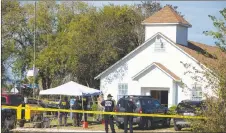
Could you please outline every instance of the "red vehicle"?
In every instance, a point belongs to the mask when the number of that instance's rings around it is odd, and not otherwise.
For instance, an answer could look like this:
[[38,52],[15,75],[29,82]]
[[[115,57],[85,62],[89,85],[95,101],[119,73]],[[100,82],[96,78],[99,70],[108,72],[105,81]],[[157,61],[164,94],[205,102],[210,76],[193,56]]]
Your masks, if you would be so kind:
[[[14,109],[3,109],[2,107],[1,112],[1,125],[2,129],[7,131],[14,128],[16,125],[17,120],[16,117],[16,110]],[[22,96],[18,94],[3,94],[5,93],[1,94],[1,105],[15,106],[19,106],[20,104],[24,104],[24,100],[23,96]]]

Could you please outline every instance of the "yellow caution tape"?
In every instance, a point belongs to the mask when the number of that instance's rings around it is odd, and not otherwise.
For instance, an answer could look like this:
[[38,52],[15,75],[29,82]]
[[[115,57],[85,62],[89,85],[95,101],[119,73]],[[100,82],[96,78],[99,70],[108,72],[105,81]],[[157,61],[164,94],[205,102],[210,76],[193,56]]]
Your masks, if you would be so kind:
[[135,116],[152,117],[157,117],[172,118],[176,118],[193,119],[206,119],[205,117],[199,116],[186,116],[178,115],[156,114],[152,114],[136,113],[131,113],[115,112],[111,112],[95,111],[91,111],[79,110],[57,109],[48,108],[32,107],[23,107],[19,108],[21,107],[7,106],[2,106],[2,108],[20,109],[24,109],[28,111],[27,112],[25,111],[26,112],[25,115],[25,119],[29,119],[30,117],[30,112],[31,110],[38,111],[43,111],[60,112],[69,112],[80,113],[97,114],[114,115],[121,115],[125,116],[123,115]]
[[21,118],[21,113],[22,109],[21,111],[22,105],[18,105],[20,106],[16,107],[17,111],[17,119],[20,120]]

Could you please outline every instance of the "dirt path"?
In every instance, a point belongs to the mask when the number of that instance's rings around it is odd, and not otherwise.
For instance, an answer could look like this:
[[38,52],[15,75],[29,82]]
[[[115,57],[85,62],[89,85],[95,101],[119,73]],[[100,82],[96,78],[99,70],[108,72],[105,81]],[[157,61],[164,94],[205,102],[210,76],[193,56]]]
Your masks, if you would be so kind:
[[[98,132],[102,133],[106,132],[104,130],[104,126],[102,125],[90,125],[90,127],[88,128],[76,127],[68,126],[70,127],[60,127],[44,128],[32,128],[28,127],[22,128],[17,128],[12,131],[15,132]],[[139,132],[175,132],[172,127],[168,128],[159,128],[152,130],[139,130],[135,128],[134,129],[134,133]],[[118,129],[116,126],[115,129],[116,127],[116,132],[123,132],[123,129]]]
[[[51,128],[32,128],[32,127],[30,123],[26,123],[24,128],[22,128],[16,127],[18,128],[11,130],[14,132],[99,132],[104,133],[104,124],[100,124],[90,123],[88,126],[88,128],[78,127],[73,127],[71,123],[69,124],[67,125],[69,126],[63,127],[57,126],[56,122],[55,122],[51,124]],[[138,129],[135,125],[134,129],[134,133],[139,132],[175,132],[175,131],[172,124],[171,127],[167,128],[164,128],[160,125],[156,125],[155,129],[149,130],[142,130]],[[115,124],[115,128],[116,132],[122,132],[125,130],[121,129],[118,129],[116,125]],[[182,132],[187,132],[190,130],[182,129]]]
[[84,132],[95,132],[104,133],[104,131],[100,131],[86,130],[77,130],[73,129],[75,130],[69,129],[60,129],[46,128],[18,128],[11,130],[14,132],[81,132],[79,133]]

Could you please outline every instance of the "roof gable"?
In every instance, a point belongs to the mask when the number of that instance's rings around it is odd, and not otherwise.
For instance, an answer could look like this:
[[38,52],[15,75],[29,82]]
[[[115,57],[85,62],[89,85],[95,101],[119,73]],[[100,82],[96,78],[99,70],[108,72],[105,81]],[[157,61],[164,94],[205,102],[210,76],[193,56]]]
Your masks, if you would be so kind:
[[142,70],[134,76],[133,75],[132,79],[136,80],[140,78],[141,75],[145,73],[145,72],[149,70],[154,66],[155,66],[163,72],[174,80],[177,81],[181,81],[181,79],[175,74],[163,65],[159,63],[155,62],[153,62],[153,63]]
[[[94,79],[98,79],[104,74],[110,70],[117,66],[117,64],[121,63],[122,62],[137,51],[146,45],[152,40],[158,36],[160,36],[168,42],[174,46],[180,51],[182,52],[197,63],[201,63],[201,65],[205,68],[209,69],[216,67],[215,65],[217,60],[212,58],[211,59],[205,58],[205,55],[199,54],[204,52],[199,52],[201,51],[199,50],[204,51],[206,50],[200,50],[203,49],[209,49],[206,51],[211,51],[215,53],[218,53],[217,59],[219,60],[224,59],[226,58],[226,54],[220,51],[219,48],[199,43],[189,41],[188,43],[189,43],[187,47],[179,44],[177,44],[173,41],[161,33],[159,32],[157,33],[147,40],[142,44],[128,54],[124,57],[111,66],[107,69],[94,78]],[[193,45],[195,46],[192,46]],[[208,65],[209,64],[211,65]],[[206,67],[207,66],[209,67]]]
[[159,23],[157,24],[162,23],[162,24],[166,23],[168,24],[170,23],[177,24],[186,25],[187,27],[191,27],[191,24],[188,22],[182,17],[177,13],[176,12],[173,8],[169,6],[166,6],[159,11],[155,13],[151,16],[143,21],[142,23],[145,24],[154,24]]
[[111,69],[113,69],[116,65],[120,63],[126,59],[130,56],[134,54],[134,53],[148,44],[148,42],[149,42],[154,39],[158,36],[160,36],[167,41],[173,45],[176,46],[175,43],[176,42],[174,42],[164,35],[161,33],[159,32],[157,33],[147,40],[142,44],[136,48],[128,54],[114,64],[105,70],[94,78],[94,79],[98,79],[104,74]]

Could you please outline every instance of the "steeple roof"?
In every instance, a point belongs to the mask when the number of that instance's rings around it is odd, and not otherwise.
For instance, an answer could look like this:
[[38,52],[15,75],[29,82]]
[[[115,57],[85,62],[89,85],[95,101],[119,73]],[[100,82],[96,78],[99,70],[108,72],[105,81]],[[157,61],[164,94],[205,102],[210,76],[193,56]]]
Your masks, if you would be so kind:
[[171,7],[170,6],[166,6],[164,7],[159,11],[155,13],[151,16],[143,21],[142,24],[155,24],[160,23],[162,24],[167,23],[167,24],[171,23],[175,23],[184,25],[188,27],[191,27],[191,24],[188,22],[181,16]]

